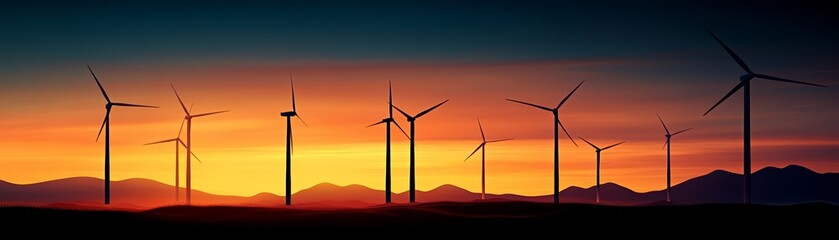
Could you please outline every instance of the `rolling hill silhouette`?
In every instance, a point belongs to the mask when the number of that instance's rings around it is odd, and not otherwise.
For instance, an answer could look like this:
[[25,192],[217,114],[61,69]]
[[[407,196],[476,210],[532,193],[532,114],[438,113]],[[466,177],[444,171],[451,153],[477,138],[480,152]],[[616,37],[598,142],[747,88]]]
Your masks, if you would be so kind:
[[[24,205],[39,206],[60,203],[68,203],[80,206],[98,206],[102,203],[101,196],[103,192],[103,179],[89,177],[75,177],[21,185],[0,181],[0,203],[8,205]],[[118,208],[141,209],[175,204],[173,187],[156,181],[145,179],[129,179],[120,181],[112,181],[111,188],[112,208]],[[193,190],[193,200],[204,205],[267,205],[275,201],[282,201],[284,198],[271,194],[263,193],[248,197],[215,195]],[[180,188],[182,199],[185,190]]]
[[[839,191],[833,191],[839,184],[839,173],[818,173],[801,166],[791,165],[784,168],[768,167],[753,173],[753,202],[768,204],[790,204],[810,202],[825,202],[839,204]],[[21,185],[0,181],[0,205],[52,206],[101,206],[102,180],[88,177],[75,177],[32,184]],[[720,170],[716,170],[708,174],[694,178],[673,186],[673,202],[688,204],[713,203],[742,203],[742,175]],[[338,186],[329,183],[321,183],[310,188],[304,189],[294,194],[296,206],[321,208],[344,207],[364,207],[382,204],[384,192],[359,185]],[[143,209],[177,204],[173,198],[173,186],[146,179],[129,179],[112,182],[112,208]],[[270,193],[262,193],[249,197],[214,195],[195,190],[193,194],[193,203],[197,205],[280,206],[284,203],[284,198]],[[601,203],[617,205],[633,205],[660,202],[664,199],[664,191],[639,193],[614,183],[601,184]],[[429,191],[417,191],[418,202],[464,202],[479,201],[481,193],[474,193],[453,185],[445,184]],[[568,187],[561,192],[561,201],[568,203],[594,203],[594,188]],[[487,194],[487,201],[511,201],[552,202],[552,195],[538,196],[523,196],[512,194]],[[408,192],[393,194],[394,203],[408,203]]]
[[[820,201],[834,203],[839,203],[839,191],[834,191],[839,184],[839,173],[828,173],[820,174],[801,166],[790,165],[782,169],[774,167],[766,167],[752,174],[752,199],[754,203],[777,204],[787,204]],[[741,203],[743,190],[742,175],[718,170],[705,175],[683,182],[672,189],[675,202],[688,203]],[[664,194],[659,191],[647,194]]]

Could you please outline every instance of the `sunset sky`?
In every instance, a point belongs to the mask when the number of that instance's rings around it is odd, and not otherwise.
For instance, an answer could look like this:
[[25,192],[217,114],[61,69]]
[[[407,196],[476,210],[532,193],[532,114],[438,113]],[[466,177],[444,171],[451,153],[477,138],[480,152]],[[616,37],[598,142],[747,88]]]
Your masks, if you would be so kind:
[[[103,177],[104,141],[94,141],[105,113],[105,101],[85,65],[91,65],[113,101],[153,105],[160,109],[114,108],[111,114],[111,179],[147,178],[174,185],[174,150],[172,144],[143,146],[151,142],[175,137],[184,115],[169,84],[174,84],[187,105],[193,104],[196,113],[224,110],[231,112],[192,120],[193,150],[204,164],[193,163],[193,188],[211,193],[248,196],[262,192],[284,193],[285,120],[278,113],[291,110],[289,73],[294,75],[298,112],[310,127],[294,122],[293,188],[295,192],[319,183],[358,184],[384,190],[384,126],[364,127],[387,117],[387,83],[393,83],[394,104],[413,115],[446,99],[451,101],[416,121],[417,186],[420,191],[450,183],[480,193],[480,157],[463,161],[481,141],[476,119],[480,118],[488,139],[516,138],[487,146],[487,192],[547,196],[553,190],[552,119],[551,113],[503,100],[510,98],[553,107],[581,81],[586,81],[560,111],[560,118],[580,146],[576,148],[566,136],[560,138],[561,189],[571,186],[591,187],[595,181],[595,151],[576,137],[582,137],[602,147],[622,141],[626,143],[602,153],[601,182],[614,182],[641,192],[665,188],[664,131],[655,115],[660,114],[671,130],[696,128],[672,139],[672,167],[674,184],[719,169],[742,173],[742,93],[737,93],[705,117],[701,115],[737,84],[742,71],[705,30],[711,29],[759,73],[831,86],[824,88],[759,80],[752,81],[752,169],[799,164],[820,172],[839,172],[839,34],[836,8],[814,3],[778,3],[759,1],[732,5],[700,3],[601,3],[595,4],[521,2],[421,2],[385,3],[284,2],[235,4],[221,1],[124,3],[25,1],[0,5],[0,179],[21,184],[78,176]],[[393,132],[393,191],[408,190],[408,141],[401,133]],[[408,124],[403,116],[394,116],[407,131]]]

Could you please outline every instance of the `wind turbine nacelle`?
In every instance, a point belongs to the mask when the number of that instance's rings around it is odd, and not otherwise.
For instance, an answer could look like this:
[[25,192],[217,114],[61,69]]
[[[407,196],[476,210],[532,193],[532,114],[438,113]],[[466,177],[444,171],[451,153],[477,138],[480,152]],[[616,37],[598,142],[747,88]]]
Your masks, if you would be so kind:
[[289,112],[282,112],[280,115],[284,117],[291,117],[296,116],[296,113],[292,111],[287,111]]
[[747,81],[751,80],[754,76],[755,75],[750,73],[748,74],[747,74],[740,76],[740,81]]

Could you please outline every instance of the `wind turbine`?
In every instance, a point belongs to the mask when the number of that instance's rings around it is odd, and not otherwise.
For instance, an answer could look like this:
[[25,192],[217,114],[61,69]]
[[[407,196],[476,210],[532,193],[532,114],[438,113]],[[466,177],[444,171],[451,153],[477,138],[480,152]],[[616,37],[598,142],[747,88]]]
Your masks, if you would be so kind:
[[96,142],[102,134],[103,127],[105,131],[105,171],[104,190],[105,188],[104,197],[104,201],[105,205],[110,204],[110,150],[109,141],[110,137],[109,130],[109,117],[111,110],[112,106],[133,107],[154,108],[158,108],[157,106],[153,106],[116,102],[112,102],[101,84],[96,76],[92,70],[88,65],[87,67],[94,78],[102,94],[106,101],[105,107],[106,113],[103,122],[97,135]]
[[482,143],[478,145],[478,146],[464,161],[464,162],[467,160],[479,150],[482,150],[482,161],[481,178],[482,190],[481,199],[484,200],[485,198],[485,148],[486,144],[491,143],[512,140],[512,138],[488,141],[486,140],[479,118],[478,123],[482,138]]
[[448,99],[432,107],[425,110],[414,116],[412,116],[395,106],[392,106],[397,110],[406,117],[407,121],[410,122],[410,137],[409,135],[410,143],[410,161],[409,190],[409,194],[410,202],[413,203],[415,202],[415,121],[420,117],[426,114],[440,106],[449,101]]
[[381,120],[382,121],[366,126],[370,127],[381,124],[386,123],[386,163],[385,186],[385,202],[390,204],[391,200],[391,140],[391,136],[390,132],[391,128],[390,124],[393,122],[406,137],[408,136],[398,123],[393,118],[393,111],[392,94],[391,85],[389,81],[389,92],[388,107],[389,117]]
[[292,105],[292,111],[287,111],[280,114],[282,117],[286,117],[287,121],[286,149],[286,186],[285,199],[286,205],[291,205],[291,157],[293,150],[293,142],[291,122],[291,117],[297,117],[304,125],[308,127],[308,126],[299,115],[296,110],[295,93],[294,95],[293,79],[290,74]]
[[[189,110],[185,106],[182,100],[179,96],[173,84],[170,84],[185,114],[185,118],[187,129],[186,136],[187,134],[186,144],[186,148],[188,153],[192,153],[191,148],[191,123],[193,118],[200,117],[222,113],[230,111],[228,110],[211,112],[207,113],[197,114],[191,114]],[[191,154],[187,154],[186,165],[186,197],[187,205],[191,205]]]
[[[183,120],[180,128],[178,134],[176,138],[169,139],[148,143],[143,145],[148,145],[159,144],[169,142],[175,142],[175,190],[176,202],[179,202],[179,144],[185,148],[188,147],[180,137],[183,128],[184,122]],[[200,162],[202,161],[193,153],[191,151],[190,153],[193,157]]]
[[600,188],[600,156],[601,151],[614,147],[623,143],[624,143],[624,141],[605,147],[601,149],[590,142],[580,137],[580,139],[581,139],[593,147],[595,150],[597,158],[596,171],[596,202],[599,203],[600,201],[599,186]]
[[766,75],[753,72],[741,58],[715,35],[709,30],[708,32],[727,52],[747,74],[740,76],[740,82],[721,99],[702,115],[706,115],[737,91],[742,88],[744,96],[743,98],[744,102],[744,162],[744,204],[751,204],[751,175],[750,134],[750,81],[755,78],[783,82],[800,84],[821,87],[828,87],[823,85],[797,81]]
[[666,141],[663,147],[666,147],[667,151],[667,159],[666,163],[667,171],[667,181],[666,198],[666,202],[671,202],[671,195],[670,191],[671,185],[671,178],[670,155],[670,145],[671,137],[686,131],[693,129],[694,128],[689,128],[682,130],[676,132],[671,134],[663,121],[660,116],[656,114],[661,123],[664,128],[665,132]]
[[510,99],[506,99],[506,100],[530,106],[547,111],[552,112],[554,116],[553,123],[554,121],[554,190],[553,188],[554,196],[554,203],[557,204],[559,203],[559,147],[558,128],[562,128],[565,133],[575,146],[578,146],[574,140],[567,131],[561,123],[558,110],[570,97],[584,82],[583,81],[577,86],[554,108],[550,108],[534,104],[516,100]]

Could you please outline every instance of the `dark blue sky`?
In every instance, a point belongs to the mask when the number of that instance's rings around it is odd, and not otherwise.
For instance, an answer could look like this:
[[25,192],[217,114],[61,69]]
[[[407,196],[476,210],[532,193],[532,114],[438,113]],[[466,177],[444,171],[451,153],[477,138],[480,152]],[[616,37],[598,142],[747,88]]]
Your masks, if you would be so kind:
[[814,59],[820,70],[836,69],[835,58],[839,51],[838,19],[829,15],[837,9],[814,3],[777,3],[762,1],[733,3],[681,2],[618,2],[614,3],[538,2],[509,2],[429,1],[391,3],[283,2],[236,3],[221,1],[201,1],[109,3],[105,1],[49,1],[42,3],[2,3],[0,10],[0,69],[13,69],[44,65],[83,62],[159,62],[172,63],[196,61],[389,61],[480,62],[612,58],[652,59],[658,58],[705,57],[701,53],[717,47],[704,31],[707,26],[735,48],[744,51],[754,48],[772,51],[750,52],[749,57],[757,59],[772,55]]

